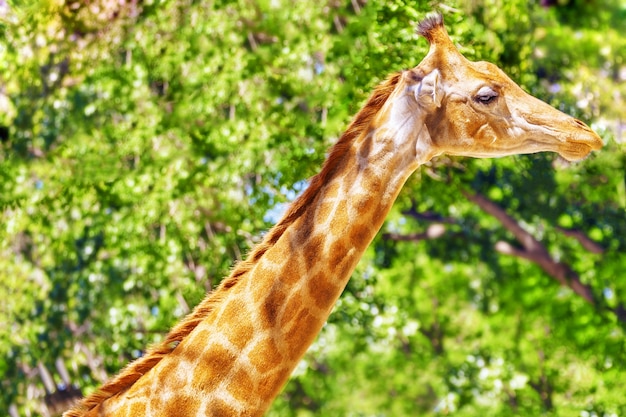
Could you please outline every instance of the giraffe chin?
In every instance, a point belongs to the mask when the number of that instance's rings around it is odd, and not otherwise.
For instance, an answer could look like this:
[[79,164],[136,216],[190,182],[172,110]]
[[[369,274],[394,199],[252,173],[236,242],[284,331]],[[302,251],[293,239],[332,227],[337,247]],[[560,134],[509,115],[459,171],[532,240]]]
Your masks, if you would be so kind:
[[585,159],[590,156],[591,152],[596,149],[586,144],[579,143],[577,144],[571,144],[574,145],[570,149],[558,151],[557,152],[561,157],[569,162],[576,162],[581,161]]

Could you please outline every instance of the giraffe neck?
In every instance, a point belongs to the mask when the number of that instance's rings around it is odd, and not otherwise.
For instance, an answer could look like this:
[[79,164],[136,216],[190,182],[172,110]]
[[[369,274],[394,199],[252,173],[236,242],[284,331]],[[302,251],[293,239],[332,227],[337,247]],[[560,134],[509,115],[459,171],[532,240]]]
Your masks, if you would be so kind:
[[107,400],[99,407],[107,415],[214,415],[259,416],[267,409],[323,326],[361,256],[380,228],[396,197],[408,177],[416,168],[417,138],[423,127],[423,119],[405,109],[411,100],[402,95],[390,99],[339,157],[324,183],[272,245],[260,255],[252,267],[244,272],[215,308],[180,344],[126,391]]

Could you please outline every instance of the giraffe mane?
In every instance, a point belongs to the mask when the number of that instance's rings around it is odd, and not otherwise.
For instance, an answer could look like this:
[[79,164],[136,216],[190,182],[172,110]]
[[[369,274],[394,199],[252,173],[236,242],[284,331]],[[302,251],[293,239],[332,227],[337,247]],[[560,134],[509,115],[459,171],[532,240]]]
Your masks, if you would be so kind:
[[338,141],[332,148],[320,172],[310,179],[310,183],[306,190],[291,205],[280,221],[269,231],[261,243],[254,247],[247,259],[236,264],[231,274],[181,321],[172,328],[164,340],[150,347],[143,356],[130,363],[114,377],[102,385],[98,390],[81,400],[71,409],[65,413],[63,417],[80,417],[106,400],[128,389],[142,376],[155,366],[179,344],[201,321],[205,319],[224,298],[229,289],[236,285],[242,275],[247,274],[269,248],[277,242],[287,228],[297,220],[311,204],[321,188],[334,173],[353,143],[368,127],[396,87],[403,73],[398,72],[390,76],[377,87]]
[[365,104],[353,119],[351,123],[339,140],[331,149],[328,156],[319,173],[310,179],[308,188],[290,206],[282,218],[267,234],[263,242],[254,248],[247,260],[237,266],[231,276],[235,277],[245,274],[282,235],[287,227],[300,217],[311,204],[317,195],[323,184],[326,184],[335,171],[344,156],[350,148],[355,139],[364,133],[376,115],[380,110],[396,87],[403,73],[399,72],[390,76],[384,81],[378,85]]

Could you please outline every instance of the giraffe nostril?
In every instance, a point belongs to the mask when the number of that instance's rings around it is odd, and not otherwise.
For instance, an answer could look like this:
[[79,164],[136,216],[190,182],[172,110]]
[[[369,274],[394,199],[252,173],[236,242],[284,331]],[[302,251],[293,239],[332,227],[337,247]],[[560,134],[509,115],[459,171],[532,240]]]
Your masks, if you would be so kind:
[[574,118],[573,121],[574,124],[581,128],[588,130],[590,130],[590,128],[583,122],[579,120]]

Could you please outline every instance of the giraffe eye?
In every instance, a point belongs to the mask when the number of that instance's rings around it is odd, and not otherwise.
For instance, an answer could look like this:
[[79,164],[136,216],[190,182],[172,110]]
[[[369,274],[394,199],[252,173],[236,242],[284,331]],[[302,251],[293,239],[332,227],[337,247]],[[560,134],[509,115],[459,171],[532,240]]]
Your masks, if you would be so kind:
[[475,101],[482,104],[489,104],[493,102],[498,97],[498,93],[491,88],[489,87],[482,87],[477,93],[475,97]]

